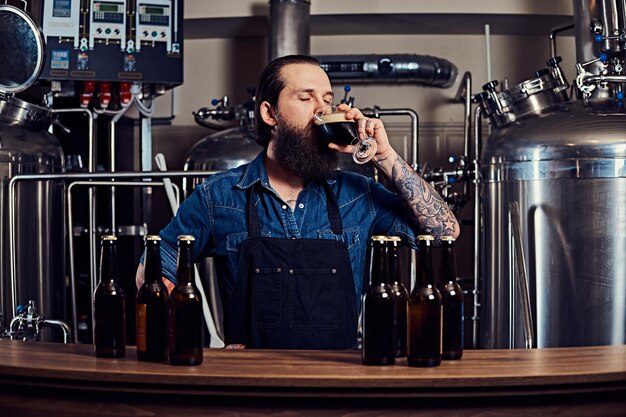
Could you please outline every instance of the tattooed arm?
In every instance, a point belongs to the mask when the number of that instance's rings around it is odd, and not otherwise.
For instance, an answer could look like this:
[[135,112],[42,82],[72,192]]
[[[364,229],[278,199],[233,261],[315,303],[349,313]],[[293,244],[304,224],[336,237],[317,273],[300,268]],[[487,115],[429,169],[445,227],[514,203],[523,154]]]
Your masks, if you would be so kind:
[[[410,208],[416,220],[423,230],[436,236],[450,236],[457,238],[460,232],[460,227],[454,215],[440,195],[416,172],[402,159],[390,145],[383,123],[378,119],[365,118],[358,108],[350,108],[343,103],[338,109],[346,112],[346,118],[352,119],[357,123],[359,134],[363,139],[367,136],[374,137],[377,142],[377,151],[373,161],[381,173],[390,179],[399,194]],[[339,146],[331,143],[330,147],[345,152],[349,152],[351,146]]]
[[391,180],[399,194],[408,205],[419,224],[426,232],[436,236],[451,236],[457,239],[460,230],[457,220],[441,196],[390,147],[386,154],[377,154],[374,161],[379,170]]

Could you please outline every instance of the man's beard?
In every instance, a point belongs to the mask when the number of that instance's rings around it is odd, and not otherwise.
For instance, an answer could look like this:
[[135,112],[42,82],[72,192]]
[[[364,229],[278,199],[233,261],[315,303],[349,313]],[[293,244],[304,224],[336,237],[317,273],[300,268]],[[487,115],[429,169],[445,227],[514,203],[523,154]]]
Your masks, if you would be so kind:
[[329,178],[333,172],[337,169],[338,163],[338,159],[337,152],[329,148],[327,144],[322,138],[322,134],[319,130],[312,127],[302,128],[294,127],[280,121],[277,123],[277,134],[275,139],[274,148],[275,154],[278,162],[294,174],[302,178],[307,182],[314,180],[321,180]]

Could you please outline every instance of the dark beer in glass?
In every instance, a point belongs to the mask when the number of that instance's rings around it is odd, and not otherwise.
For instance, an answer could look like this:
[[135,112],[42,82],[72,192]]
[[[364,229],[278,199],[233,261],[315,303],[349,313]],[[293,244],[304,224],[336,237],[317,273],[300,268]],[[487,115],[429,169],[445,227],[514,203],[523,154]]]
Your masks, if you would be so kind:
[[334,106],[330,106],[330,113],[320,113],[315,115],[315,123],[319,128],[329,143],[334,143],[340,145],[353,145],[353,160],[358,164],[363,164],[371,160],[377,152],[377,143],[375,139],[370,137],[363,139],[359,138],[356,121],[345,118],[345,113],[339,110]]

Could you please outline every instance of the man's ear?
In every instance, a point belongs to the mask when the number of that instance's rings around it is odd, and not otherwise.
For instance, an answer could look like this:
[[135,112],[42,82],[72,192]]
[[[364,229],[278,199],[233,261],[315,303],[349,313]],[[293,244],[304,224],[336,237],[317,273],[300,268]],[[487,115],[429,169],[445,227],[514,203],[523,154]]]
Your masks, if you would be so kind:
[[263,121],[268,125],[273,127],[278,123],[275,117],[274,110],[271,104],[267,101],[263,101],[260,105],[259,109],[260,115]]

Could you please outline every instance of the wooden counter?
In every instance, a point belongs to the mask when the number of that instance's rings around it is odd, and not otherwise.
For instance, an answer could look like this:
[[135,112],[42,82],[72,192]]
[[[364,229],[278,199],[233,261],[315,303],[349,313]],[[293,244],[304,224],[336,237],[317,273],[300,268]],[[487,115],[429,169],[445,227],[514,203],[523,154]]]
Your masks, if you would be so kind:
[[176,367],[163,363],[137,362],[134,348],[129,346],[125,359],[95,359],[91,345],[70,345],[0,340],[0,408],[2,416],[55,415],[240,415],[297,413],[301,415],[456,415],[497,415],[520,416],[528,414],[574,416],[591,415],[626,416],[626,346],[522,350],[468,350],[460,361],[445,361],[438,368],[410,368],[402,358],[394,366],[374,367],[361,365],[359,351],[204,350],[204,363],[198,367]]

